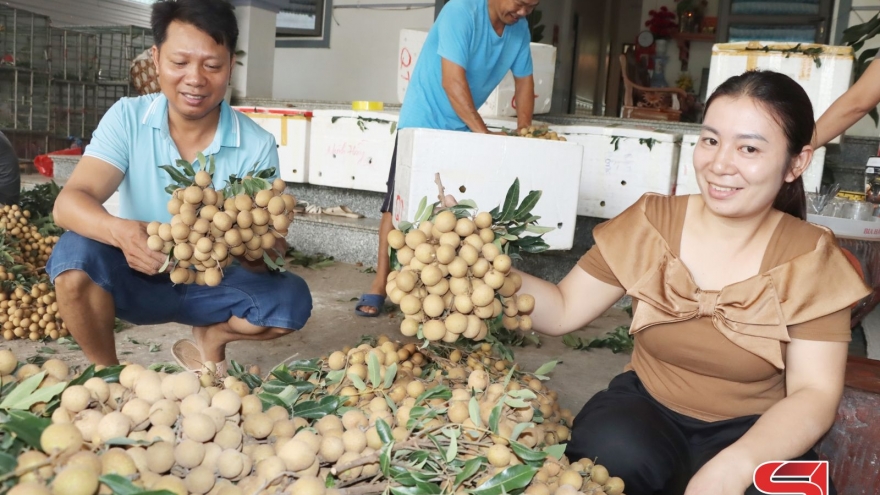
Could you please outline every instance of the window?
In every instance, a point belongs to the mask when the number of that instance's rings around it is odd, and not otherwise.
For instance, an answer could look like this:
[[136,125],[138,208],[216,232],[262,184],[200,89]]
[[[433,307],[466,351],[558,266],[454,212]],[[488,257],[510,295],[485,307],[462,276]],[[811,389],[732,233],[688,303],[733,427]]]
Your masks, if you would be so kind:
[[332,14],[332,0],[287,0],[277,15],[276,22],[276,47],[329,47],[330,21]]

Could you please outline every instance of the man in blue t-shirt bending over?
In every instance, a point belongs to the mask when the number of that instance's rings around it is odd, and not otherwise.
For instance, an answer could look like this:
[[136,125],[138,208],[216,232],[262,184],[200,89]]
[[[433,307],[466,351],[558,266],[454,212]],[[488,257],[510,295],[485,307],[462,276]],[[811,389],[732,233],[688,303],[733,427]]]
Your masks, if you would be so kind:
[[[412,127],[490,133],[478,111],[509,70],[514,76],[518,129],[531,125],[534,106],[534,85],[530,47],[530,31],[526,18],[538,4],[540,0],[451,0],[443,8],[431,29],[422,48],[401,109],[398,130]],[[386,279],[390,270],[388,255],[387,235],[393,228],[391,216],[397,148],[395,144],[388,182],[388,190],[383,204],[376,275],[369,291],[360,298],[356,306],[356,313],[363,316],[377,316],[384,305]]]
[[[232,5],[224,0],[165,0],[153,4],[151,22],[156,45],[152,51],[162,93],[123,99],[114,104],[102,119],[77,167],[56,201],[53,218],[66,230],[47,263],[47,272],[55,286],[60,315],[88,359],[96,364],[109,365],[117,363],[113,329],[115,316],[136,324],[176,322],[193,326],[193,338],[176,342],[171,352],[183,367],[198,370],[205,361],[216,362],[219,374],[225,371],[225,344],[238,340],[268,340],[302,328],[310,315],[313,301],[305,281],[291,273],[267,273],[264,263],[237,256],[238,263],[226,267],[220,285],[212,287],[171,283],[168,273],[160,273],[166,255],[148,249],[146,227],[148,221],[168,222],[171,218],[166,205],[171,196],[164,190],[170,179],[158,166],[173,164],[180,158],[192,162],[200,152],[215,157],[214,188],[222,188],[231,173],[241,178],[254,168],[279,167],[275,139],[251,120],[230,108],[224,98],[234,60],[238,28]],[[118,189],[120,194],[120,217],[110,215],[101,205]]]

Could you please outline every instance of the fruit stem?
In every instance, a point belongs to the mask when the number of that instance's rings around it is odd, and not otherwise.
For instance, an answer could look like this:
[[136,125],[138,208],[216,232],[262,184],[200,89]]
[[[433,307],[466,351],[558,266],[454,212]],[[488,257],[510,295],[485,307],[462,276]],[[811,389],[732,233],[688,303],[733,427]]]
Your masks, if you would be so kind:
[[43,467],[53,464],[62,451],[55,451],[48,458],[25,468],[18,468],[0,477],[0,483],[1,483],[13,477],[19,477],[29,472],[31,472]]

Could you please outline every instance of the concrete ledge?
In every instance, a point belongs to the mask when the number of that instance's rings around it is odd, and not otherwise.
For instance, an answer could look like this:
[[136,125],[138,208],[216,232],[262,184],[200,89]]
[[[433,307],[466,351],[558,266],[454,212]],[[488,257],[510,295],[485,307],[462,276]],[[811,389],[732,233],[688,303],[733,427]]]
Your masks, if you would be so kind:
[[349,263],[362,263],[366,265],[375,265],[377,261],[379,220],[366,218],[356,219],[325,215],[302,214],[297,217],[286,238],[291,247],[303,252],[312,254],[321,253],[332,256],[338,261]]

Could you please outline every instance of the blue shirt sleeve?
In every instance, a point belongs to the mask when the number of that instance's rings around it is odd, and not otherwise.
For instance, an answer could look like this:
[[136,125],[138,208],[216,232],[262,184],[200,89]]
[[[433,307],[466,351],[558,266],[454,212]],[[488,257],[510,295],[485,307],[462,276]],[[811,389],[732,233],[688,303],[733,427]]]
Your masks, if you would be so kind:
[[474,16],[469,15],[463,2],[450,2],[442,9],[435,26],[438,32],[438,55],[462,67],[467,67],[470,56],[470,46],[474,33]]
[[84,156],[90,156],[111,164],[122,172],[127,173],[129,166],[129,153],[131,145],[131,131],[128,116],[126,99],[121,99],[111,106],[102,118],[94,132],[91,141],[85,148]]
[[528,29],[528,23],[521,19],[520,23],[524,24],[524,28],[520,31],[525,33],[521,38],[521,44],[516,58],[515,59],[511,69],[514,77],[519,78],[528,76],[533,74],[533,66],[530,48],[530,33]]
[[272,178],[276,178],[280,176],[280,163],[277,146],[274,136],[270,134],[266,143],[261,152],[258,163],[257,168],[259,170],[270,168],[274,168],[275,172]]

